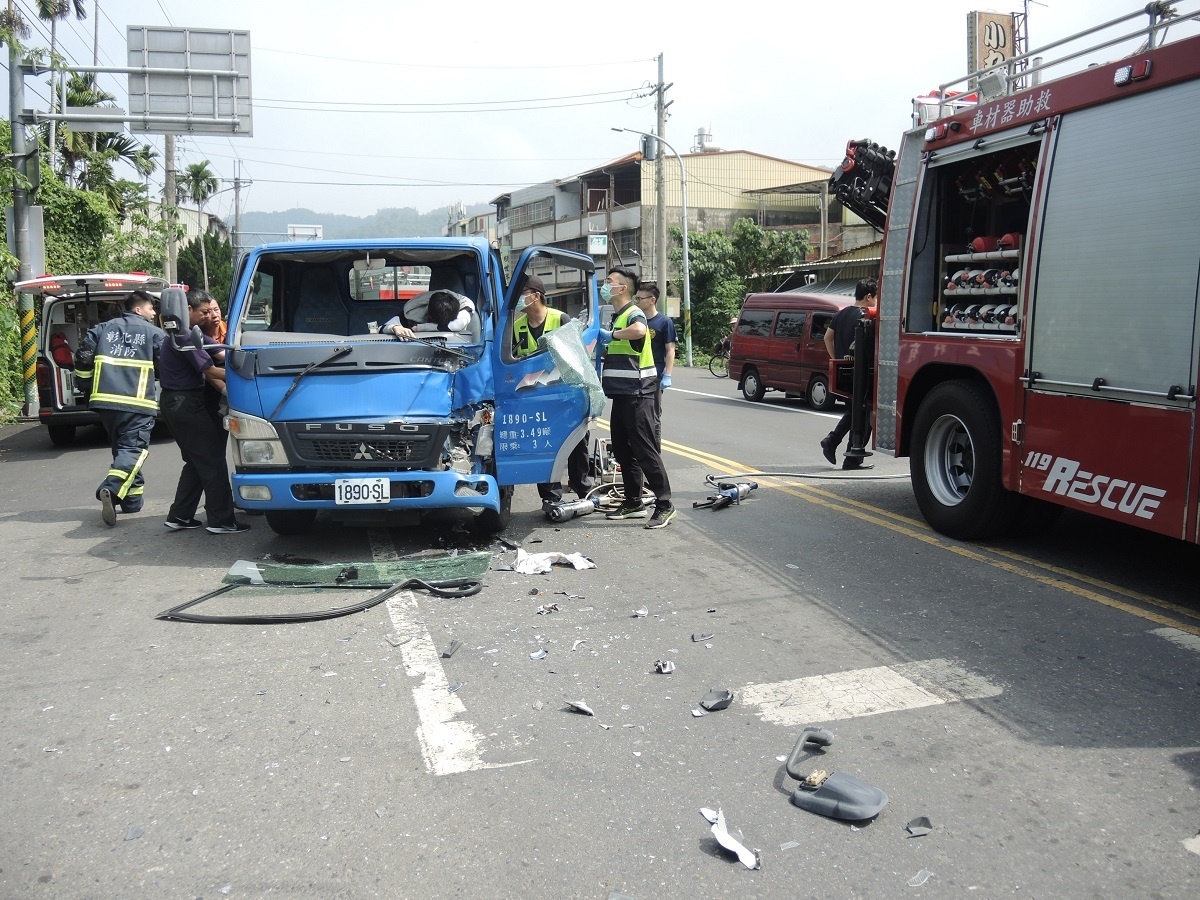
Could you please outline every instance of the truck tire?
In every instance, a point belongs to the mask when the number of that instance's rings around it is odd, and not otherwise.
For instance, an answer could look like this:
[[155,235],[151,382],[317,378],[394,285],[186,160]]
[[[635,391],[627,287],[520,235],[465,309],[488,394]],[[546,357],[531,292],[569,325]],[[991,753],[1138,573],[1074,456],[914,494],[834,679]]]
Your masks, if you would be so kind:
[[755,402],[761,401],[765,395],[766,389],[757,370],[752,367],[747,367],[744,371],[742,379],[741,388],[743,394],[746,399]]
[[301,535],[311,531],[317,516],[316,510],[288,510],[269,510],[265,512],[265,517],[270,528],[277,534],[283,536]]
[[998,412],[989,391],[971,381],[953,381],[938,386],[924,399],[915,418],[911,457],[911,475],[915,498],[926,520],[938,532],[959,540],[976,540],[1002,533],[1010,528],[1020,510],[1021,496],[1004,488],[1001,479],[1001,436]]
[[500,511],[485,509],[475,515],[476,528],[479,532],[487,534],[497,534],[503,531],[508,525],[511,519],[511,507],[515,486],[509,486],[499,487],[500,505]]
[[808,403],[816,411],[828,411],[835,405],[835,398],[829,389],[828,380],[824,375],[814,375],[809,384],[807,394]]
[[48,428],[49,437],[53,445],[57,447],[65,447],[70,446],[75,442],[76,426],[72,425],[49,425]]

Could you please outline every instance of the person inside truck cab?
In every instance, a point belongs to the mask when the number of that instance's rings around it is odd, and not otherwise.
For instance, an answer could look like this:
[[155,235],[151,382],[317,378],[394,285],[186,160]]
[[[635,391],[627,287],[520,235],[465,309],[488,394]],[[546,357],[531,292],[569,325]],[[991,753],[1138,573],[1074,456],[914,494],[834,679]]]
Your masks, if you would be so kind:
[[[411,329],[402,324],[399,316],[391,317],[383,327],[383,331],[391,333],[402,341],[413,338],[416,332],[449,332],[459,334],[468,333],[475,310],[473,302],[467,297],[449,290],[437,290],[430,292],[422,317],[426,320],[414,325]],[[421,306],[415,302],[420,298],[414,298],[414,306],[419,316]]]

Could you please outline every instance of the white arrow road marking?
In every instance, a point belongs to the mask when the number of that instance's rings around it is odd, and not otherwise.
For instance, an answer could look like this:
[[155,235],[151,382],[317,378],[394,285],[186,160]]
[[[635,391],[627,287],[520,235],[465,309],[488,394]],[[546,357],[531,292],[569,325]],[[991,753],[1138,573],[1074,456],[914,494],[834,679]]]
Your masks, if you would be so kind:
[[758,708],[757,713],[763,721],[786,726],[795,726],[912,709],[953,702],[998,696],[1003,690],[950,660],[936,659],[887,667],[869,668],[766,684],[752,684],[739,691],[742,702]]
[[[385,602],[396,634],[412,638],[400,648],[402,664],[409,679],[417,679],[412,690],[420,724],[416,731],[427,771],[435,776],[522,764],[533,760],[499,764],[486,764],[480,755],[483,739],[472,723],[458,718],[467,712],[458,695],[448,692],[449,683],[440,659],[440,653],[420,616],[416,595],[411,591],[404,591]],[[399,557],[386,531],[370,530],[369,535],[373,559],[377,561],[396,561]]]

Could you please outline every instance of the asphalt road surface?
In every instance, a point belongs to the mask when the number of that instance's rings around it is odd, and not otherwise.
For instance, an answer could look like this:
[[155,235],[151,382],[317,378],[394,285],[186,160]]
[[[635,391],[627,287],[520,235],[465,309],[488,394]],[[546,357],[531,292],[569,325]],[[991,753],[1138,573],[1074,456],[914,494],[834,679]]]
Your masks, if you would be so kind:
[[[507,544],[479,539],[453,517],[412,527],[320,525],[310,536],[279,538],[257,517],[242,536],[169,531],[162,526],[181,461],[170,439],[155,440],[147,468],[146,511],[105,528],[92,495],[110,460],[100,432],[82,433],[76,447],[56,450],[38,425],[0,428],[0,524],[6,588],[0,595],[0,712],[6,779],[0,799],[0,896],[7,897],[957,897],[1194,897],[1200,894],[1200,552],[1195,547],[1069,512],[1049,534],[976,545],[949,541],[926,528],[913,504],[906,461],[876,455],[874,469],[847,477],[823,461],[817,443],[834,421],[776,393],[753,405],[729,381],[680,370],[665,400],[664,450],[681,516],[660,532],[595,515],[556,525],[542,518],[532,487],[519,488]],[[405,592],[361,614],[311,624],[217,625],[157,621],[156,613],[216,589],[235,560],[308,559],[335,564],[442,556],[478,548],[493,553],[481,593],[462,600]],[[824,752],[800,753],[794,768],[851,775],[886,792],[890,802],[874,820],[848,824],[795,807],[785,760],[806,725],[827,727],[834,741]],[[690,507],[710,494],[705,475],[766,471],[743,504],[718,511]],[[582,553],[596,568],[525,576],[512,571],[517,545],[529,553]],[[728,827],[762,862],[754,871],[720,848],[700,809],[721,809]],[[277,610],[312,597],[240,598],[237,592],[214,600],[213,611]],[[693,715],[711,688],[734,693],[728,709]],[[927,816],[929,833],[914,837],[904,826]],[[673,675],[654,672],[658,660],[675,662]],[[566,701],[584,701],[594,716],[570,710]]]

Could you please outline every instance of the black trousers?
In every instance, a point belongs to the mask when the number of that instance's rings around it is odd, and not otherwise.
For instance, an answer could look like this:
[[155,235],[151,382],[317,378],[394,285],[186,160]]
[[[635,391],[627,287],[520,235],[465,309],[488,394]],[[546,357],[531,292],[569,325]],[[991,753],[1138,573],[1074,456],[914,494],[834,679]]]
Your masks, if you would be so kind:
[[234,523],[234,505],[226,458],[227,434],[215,409],[207,402],[203,389],[176,391],[164,389],[160,399],[160,413],[171,429],[184,461],[169,517],[186,522],[194,517],[203,493],[208,526],[219,526]]
[[[588,454],[590,434],[586,432],[584,437],[572,451],[568,459],[568,482],[571,490],[582,497],[595,485],[591,476]],[[563,499],[561,482],[550,482],[536,485],[542,501],[559,502]]]
[[101,408],[96,410],[109,437],[112,459],[112,464],[106,476],[97,489],[97,496],[101,489],[109,489],[117,506],[127,513],[137,512],[142,508],[144,481],[141,470],[148,456],[150,439],[155,422],[155,414]]
[[613,396],[610,423],[613,454],[621,467],[625,502],[631,504],[640,502],[644,481],[655,495],[657,506],[661,509],[671,508],[671,488],[658,446],[658,418],[656,411],[657,396]]

